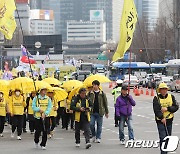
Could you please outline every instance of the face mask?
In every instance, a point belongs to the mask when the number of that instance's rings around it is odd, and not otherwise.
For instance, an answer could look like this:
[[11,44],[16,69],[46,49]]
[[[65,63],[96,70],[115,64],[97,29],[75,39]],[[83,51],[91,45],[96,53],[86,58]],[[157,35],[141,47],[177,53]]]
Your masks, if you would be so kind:
[[18,91],[15,92],[16,96],[20,96],[20,92]]
[[0,94],[1,99],[3,96],[3,94]]

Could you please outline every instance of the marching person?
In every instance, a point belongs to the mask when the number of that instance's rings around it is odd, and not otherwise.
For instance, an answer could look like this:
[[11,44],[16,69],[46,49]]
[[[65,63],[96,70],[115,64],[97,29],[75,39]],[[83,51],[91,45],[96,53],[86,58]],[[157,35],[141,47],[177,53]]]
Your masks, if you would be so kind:
[[66,104],[65,107],[66,105],[65,119],[65,127],[67,131],[68,129],[69,123],[70,123],[72,131],[74,128],[74,117],[73,110],[70,109],[71,103],[71,101],[67,99],[66,100]]
[[[122,80],[118,80],[116,81],[117,85],[112,91],[112,95],[114,95],[114,107],[116,110],[115,104],[116,106],[116,101],[117,97],[121,95],[121,90],[123,81]],[[116,111],[115,109],[114,117],[115,123],[115,127],[116,127],[120,126],[118,124],[118,117],[116,115]]]
[[[92,136],[92,141],[95,142],[100,143],[101,141],[101,135],[102,131],[103,119],[104,113],[107,119],[109,117],[108,113],[109,114],[107,98],[104,92],[100,90],[100,82],[98,80],[94,80],[92,83],[93,87],[93,91],[90,92],[90,94],[88,94],[89,98],[91,101],[93,105],[93,109],[91,115],[91,120],[90,124]],[[95,123],[97,123],[97,132],[95,129]]]
[[33,100],[36,95],[36,92],[34,91],[32,91],[29,97],[28,96],[26,100],[27,108],[28,117],[29,125],[29,129],[31,133],[32,134],[33,134],[35,129],[35,125],[34,112],[32,108],[32,104]]
[[52,137],[54,133],[53,134],[54,129],[56,126],[56,119],[57,115],[58,103],[54,98],[54,92],[49,90],[47,94],[48,96],[51,100],[52,104],[52,108],[50,114],[50,126],[48,130],[48,138],[51,138]]
[[159,132],[160,146],[161,154],[167,154],[167,152],[163,152],[161,149],[162,142],[165,137],[171,135],[172,133],[172,126],[174,115],[174,114],[179,108],[178,102],[177,104],[175,97],[171,94],[168,94],[168,88],[166,84],[164,83],[160,83],[158,89],[158,96],[155,96],[153,100],[153,107],[155,115],[155,119],[157,124],[158,132]]
[[125,144],[124,126],[125,122],[127,123],[128,129],[129,140],[134,140],[134,135],[132,123],[132,106],[135,106],[136,104],[132,97],[128,93],[128,87],[125,85],[122,86],[121,94],[116,100],[116,115],[120,121],[119,126],[119,137],[121,144]]
[[4,93],[2,92],[0,92],[0,137],[3,137],[4,126],[5,124],[6,113],[9,113],[9,111],[7,103],[4,97]]
[[89,100],[88,99],[86,95],[86,90],[85,88],[81,88],[79,91],[79,93],[73,100],[72,98],[71,108],[69,108],[75,112],[75,133],[76,147],[80,147],[80,130],[82,129],[84,132],[84,134],[86,142],[86,149],[89,149],[91,147],[90,138],[90,131],[89,127],[90,117],[90,111],[92,107],[91,101]]
[[20,140],[21,140],[21,137],[23,125],[23,119],[24,109],[26,105],[25,99],[20,89],[16,89],[14,92],[14,93],[11,97],[11,99],[9,103],[9,107],[12,119],[12,129],[11,138],[14,138],[14,133],[17,127],[17,139]]
[[61,118],[61,123],[62,127],[60,128],[64,129],[66,127],[65,124],[65,111],[66,113],[65,109],[66,111],[65,105],[65,101],[67,100],[62,100],[64,101],[59,101],[58,104],[57,116],[56,120],[56,124],[59,125],[60,124],[60,120]]
[[39,139],[41,135],[41,131],[42,133],[42,143],[41,141],[40,145],[42,149],[42,150],[46,150],[47,134],[47,132],[49,128],[50,122],[49,115],[52,108],[52,103],[50,98],[46,95],[47,93],[47,88],[44,88],[40,89],[40,94],[36,97],[33,100],[32,104],[32,108],[35,113],[34,112],[35,122],[35,131],[34,140],[36,148],[38,148]]

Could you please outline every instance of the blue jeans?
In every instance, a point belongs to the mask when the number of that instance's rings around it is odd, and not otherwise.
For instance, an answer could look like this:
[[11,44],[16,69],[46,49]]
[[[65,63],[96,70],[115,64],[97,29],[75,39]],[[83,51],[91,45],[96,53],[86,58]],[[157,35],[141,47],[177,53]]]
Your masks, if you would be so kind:
[[128,116],[124,116],[122,115],[120,116],[119,131],[119,137],[120,141],[124,141],[125,139],[124,131],[124,127],[125,121],[127,123],[128,129],[129,140],[132,140],[130,139],[134,140],[134,135],[132,123],[132,115]]
[[[96,139],[101,139],[102,128],[103,120],[103,116],[100,116],[99,113],[93,113],[91,116],[90,126],[92,135],[92,137],[96,137]],[[97,132],[95,129],[95,123],[97,123]]]
[[162,142],[165,137],[169,135],[170,137],[172,133],[172,124],[168,125],[167,126],[167,130],[169,134],[167,134],[166,130],[165,125],[161,123],[157,123],[158,132],[159,132],[160,146],[161,154],[167,154],[167,152],[163,152],[161,149]]

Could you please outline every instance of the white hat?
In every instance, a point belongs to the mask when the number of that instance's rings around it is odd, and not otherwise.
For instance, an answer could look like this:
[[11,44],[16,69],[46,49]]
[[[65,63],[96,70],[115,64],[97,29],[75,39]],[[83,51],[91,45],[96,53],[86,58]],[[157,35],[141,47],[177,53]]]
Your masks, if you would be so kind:
[[121,80],[117,80],[116,83],[118,84],[122,84],[124,82]]

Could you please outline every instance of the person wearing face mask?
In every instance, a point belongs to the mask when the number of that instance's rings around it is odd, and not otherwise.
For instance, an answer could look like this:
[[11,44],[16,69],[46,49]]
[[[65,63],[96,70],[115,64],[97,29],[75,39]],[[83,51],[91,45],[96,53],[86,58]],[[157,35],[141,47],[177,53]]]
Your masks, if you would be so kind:
[[3,137],[4,126],[5,122],[6,112],[9,113],[9,111],[7,103],[4,97],[4,93],[2,92],[0,92],[0,137]]
[[29,129],[31,133],[32,134],[33,134],[35,129],[35,125],[34,112],[32,108],[32,104],[33,100],[36,95],[36,91],[32,91],[29,97],[28,96],[26,100],[27,108],[28,117],[29,125]]
[[14,92],[14,93],[11,97],[9,104],[9,107],[12,119],[12,129],[11,138],[14,138],[14,133],[17,127],[17,139],[20,140],[21,140],[22,129],[23,125],[23,120],[24,108],[26,105],[25,99],[23,95],[21,95],[21,91],[20,89],[16,89]]
[[47,87],[46,89],[45,87],[40,89],[40,94],[35,97],[34,98],[32,104],[32,108],[34,112],[35,122],[35,132],[34,137],[35,147],[38,148],[39,146],[39,139],[42,133],[42,142],[40,144],[42,150],[46,150],[47,134],[49,128],[50,122],[49,114],[50,114],[52,107],[52,102],[50,98],[46,95],[47,93]]
[[[160,83],[157,91],[158,93],[158,95],[154,97],[153,102],[153,107],[155,115],[155,118],[159,135],[160,142],[160,146],[161,147],[163,140],[166,136],[168,136],[172,134],[172,126],[174,117],[174,113],[179,109],[179,106],[174,96],[174,95],[168,93],[168,87],[166,83]],[[161,154],[167,154],[167,152],[162,151],[161,148],[160,148],[161,152]]]
[[49,128],[48,131],[48,138],[50,138],[55,134],[53,133],[55,126],[56,128],[56,119],[58,106],[58,102],[55,100],[54,95],[54,91],[49,90],[47,94],[50,99],[51,99],[52,103],[52,108],[50,114],[50,119],[51,123]]
[[115,108],[116,108],[116,115],[118,118],[120,122],[119,125],[119,136],[120,142],[121,144],[125,144],[124,125],[126,121],[128,129],[129,140],[134,140],[134,133],[132,123],[132,107],[136,105],[135,101],[133,100],[132,95],[131,97],[128,93],[128,87],[125,85],[123,85],[121,90],[121,94],[118,98],[117,96]]

